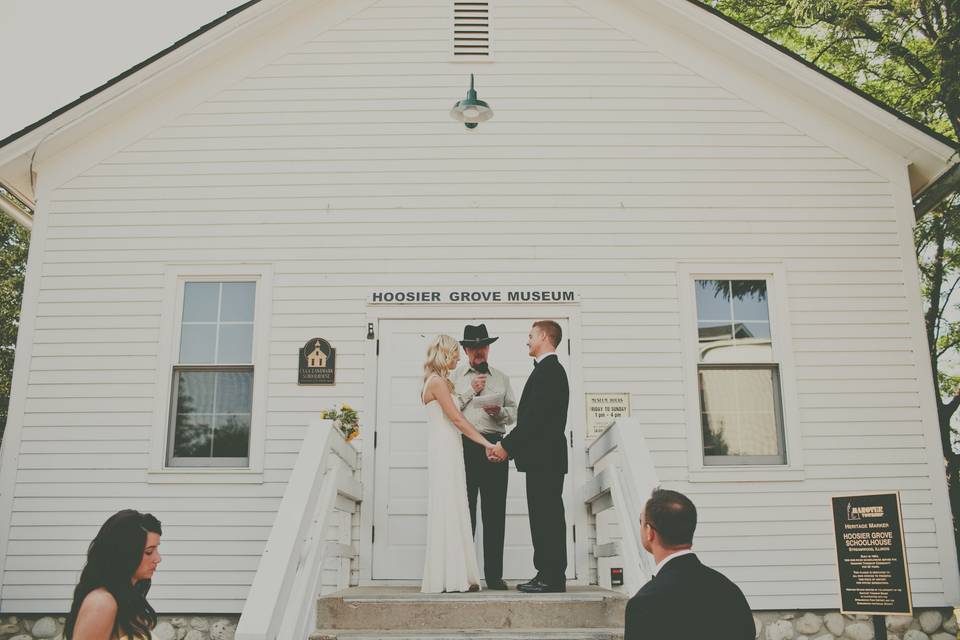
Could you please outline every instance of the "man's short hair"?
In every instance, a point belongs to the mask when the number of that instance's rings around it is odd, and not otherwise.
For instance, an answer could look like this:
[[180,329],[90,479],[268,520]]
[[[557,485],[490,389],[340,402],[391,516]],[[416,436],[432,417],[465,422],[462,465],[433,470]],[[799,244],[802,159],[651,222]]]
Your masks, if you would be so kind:
[[551,320],[541,320],[533,323],[533,326],[541,330],[548,338],[554,348],[558,347],[562,338],[562,330],[559,324]]
[[681,493],[656,487],[653,491],[644,508],[644,520],[657,531],[664,546],[673,547],[691,545],[697,522],[697,516],[696,507],[688,497]]

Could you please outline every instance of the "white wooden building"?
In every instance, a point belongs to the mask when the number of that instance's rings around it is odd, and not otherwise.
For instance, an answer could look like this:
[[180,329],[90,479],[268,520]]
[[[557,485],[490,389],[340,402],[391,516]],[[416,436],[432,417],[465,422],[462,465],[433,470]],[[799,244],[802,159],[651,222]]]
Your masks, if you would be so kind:
[[[568,514],[572,584],[608,583],[611,562],[638,576],[626,548],[599,559],[597,549],[616,541],[616,517],[593,519],[584,494],[598,469],[587,449],[585,394],[629,393],[632,411],[625,440],[648,452],[653,467],[633,471],[691,495],[701,511],[695,549],[739,584],[756,610],[838,607],[830,495],[899,490],[903,505],[915,606],[955,605],[960,591],[912,239],[913,199],[955,163],[950,142],[889,111],[693,2],[674,0],[489,0],[486,27],[455,27],[455,0],[254,0],[0,144],[0,184],[35,209],[10,411],[0,470],[0,609],[6,612],[64,612],[89,542],[107,515],[125,506],[154,513],[163,521],[165,559],[150,596],[158,611],[237,613],[243,609],[268,539],[274,524],[298,455],[322,410],[345,401],[361,411],[360,461],[328,534],[345,556],[326,583],[415,583],[421,567],[425,477],[418,389],[425,340],[439,331],[459,336],[465,323],[482,321],[498,336],[490,361],[512,375],[517,393],[530,366],[522,343],[532,319],[555,318],[565,326],[563,357],[571,378]],[[522,484],[513,476],[507,537],[508,579],[532,576]],[[318,336],[336,348],[336,383],[331,386],[298,385],[298,350]],[[450,107],[466,93],[470,73],[495,116],[471,131],[449,118]],[[439,292],[440,301],[383,302],[398,292]],[[450,300],[461,292],[500,293],[502,302]],[[464,31],[487,31],[489,40],[456,40]],[[635,468],[644,452],[627,450]]]

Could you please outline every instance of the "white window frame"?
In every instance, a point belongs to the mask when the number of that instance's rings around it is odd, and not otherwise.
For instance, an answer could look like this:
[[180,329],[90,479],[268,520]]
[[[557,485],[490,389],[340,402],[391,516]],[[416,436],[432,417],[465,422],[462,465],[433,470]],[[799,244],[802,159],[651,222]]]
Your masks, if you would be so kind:
[[[160,342],[158,354],[155,404],[149,467],[147,471],[147,482],[197,483],[210,482],[263,483],[266,421],[267,387],[272,311],[273,268],[268,264],[183,264],[168,266],[165,270]],[[185,282],[209,282],[256,281],[252,354],[253,376],[250,436],[247,467],[215,466],[203,467],[185,466],[167,466],[167,455],[171,413],[173,409],[172,392],[173,368],[179,361],[179,347]]]
[[[678,267],[679,306],[683,357],[683,377],[688,448],[688,479],[692,482],[757,481],[791,481],[804,479],[801,429],[797,400],[795,370],[789,326],[786,290],[786,271],[781,263],[680,263]],[[778,368],[780,383],[781,412],[786,464],[705,465],[704,460],[698,377],[699,347],[695,285],[696,280],[764,280],[767,284],[767,295],[774,363]]]

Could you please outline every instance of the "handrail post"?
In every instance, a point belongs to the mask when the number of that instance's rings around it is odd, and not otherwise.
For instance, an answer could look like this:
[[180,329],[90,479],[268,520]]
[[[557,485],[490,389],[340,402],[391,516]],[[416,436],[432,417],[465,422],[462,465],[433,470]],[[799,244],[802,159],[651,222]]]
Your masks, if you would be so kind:
[[[640,421],[632,417],[616,421],[588,447],[588,464],[592,470],[602,460],[610,460],[602,473],[596,474],[585,486],[584,500],[602,505],[599,509],[616,508],[621,538],[620,550],[627,570],[624,575],[625,585],[630,594],[638,590],[646,578],[652,575],[654,569],[652,558],[642,547],[642,532],[639,525],[640,514],[647,495],[659,484],[652,458],[641,430]],[[608,494],[607,502],[600,501],[604,494]],[[599,544],[599,532],[595,531]]]
[[[327,420],[314,419],[309,424],[247,597],[235,636],[236,640],[273,640],[300,635],[306,637],[309,620],[309,599],[316,598],[322,576],[327,547],[324,536],[335,508],[337,496],[342,494],[357,504],[363,491],[351,476],[357,465],[357,452]],[[350,470],[349,474],[341,473],[344,465]]]

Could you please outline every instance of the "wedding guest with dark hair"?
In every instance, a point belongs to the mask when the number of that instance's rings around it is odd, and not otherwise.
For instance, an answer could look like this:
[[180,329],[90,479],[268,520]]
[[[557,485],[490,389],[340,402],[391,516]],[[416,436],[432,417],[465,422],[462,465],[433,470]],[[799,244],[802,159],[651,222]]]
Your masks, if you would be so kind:
[[702,631],[685,631],[677,627],[677,622],[695,614],[698,618],[710,621],[710,639],[715,640],[754,640],[756,633],[753,617],[746,599],[737,585],[715,570],[702,564],[692,550],[693,537],[697,522],[696,508],[688,497],[678,492],[658,488],[654,490],[643,511],[641,518],[641,537],[644,548],[652,554],[657,563],[654,575],[627,603],[624,640],[659,640],[667,637],[673,640],[692,640],[702,637]]
[[153,575],[162,558],[158,549],[162,532],[160,522],[152,515],[128,509],[120,511],[106,520],[88,548],[87,560],[75,589],[70,612],[67,618],[64,633],[66,640],[150,640],[152,630],[157,625],[157,615],[146,599]]

